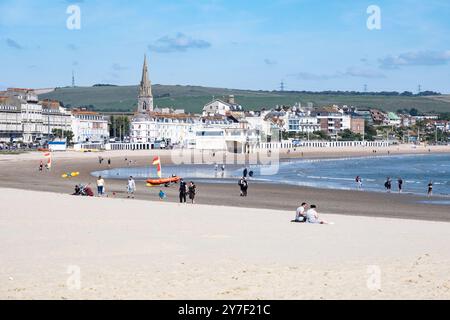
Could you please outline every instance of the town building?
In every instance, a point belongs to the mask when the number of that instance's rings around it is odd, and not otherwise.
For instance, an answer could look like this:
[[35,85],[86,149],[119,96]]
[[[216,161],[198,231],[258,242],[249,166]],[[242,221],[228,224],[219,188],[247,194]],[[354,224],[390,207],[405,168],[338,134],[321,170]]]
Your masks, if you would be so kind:
[[62,107],[59,101],[44,100],[39,102],[42,106],[43,131],[43,135],[48,138],[52,138],[54,130],[60,130],[63,134],[68,131],[72,131],[72,121],[71,112],[66,109]]
[[231,114],[236,113],[240,115],[243,114],[244,110],[242,106],[236,103],[234,95],[231,95],[226,98],[226,101],[219,99],[215,99],[207,104],[203,108],[203,116],[223,115],[223,116]]
[[[2,136],[9,136],[9,141],[20,141],[26,143],[32,143],[41,139],[43,134],[42,106],[38,102],[38,97],[32,89],[26,89],[10,88],[0,94],[3,98],[3,107],[1,110],[9,114],[1,118],[7,119],[3,127],[4,130],[0,129],[3,133]],[[17,125],[20,118],[20,131],[17,133]],[[17,119],[11,123],[7,122],[13,118]]]
[[102,144],[109,140],[110,132],[109,134],[108,121],[105,116],[98,113],[81,109],[73,109],[72,112],[72,117],[71,126],[73,134],[73,143],[97,143]]
[[287,124],[285,127],[286,131],[292,133],[311,133],[322,130],[318,118],[304,114],[292,113],[294,114],[289,114]]

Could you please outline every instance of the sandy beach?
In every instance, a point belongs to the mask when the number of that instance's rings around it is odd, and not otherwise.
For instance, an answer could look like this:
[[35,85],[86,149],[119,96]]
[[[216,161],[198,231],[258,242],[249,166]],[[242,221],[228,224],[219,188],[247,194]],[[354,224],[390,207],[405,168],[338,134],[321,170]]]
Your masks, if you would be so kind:
[[0,267],[0,299],[267,299],[393,299],[404,298],[419,299],[450,298],[450,277],[448,272],[450,231],[450,224],[404,220],[326,215],[335,225],[319,226],[289,223],[293,213],[285,211],[208,206],[204,205],[196,206],[122,199],[78,198],[59,194],[1,189],[0,202],[10,204],[3,207],[0,214],[2,263]]
[[[198,184],[197,203],[202,204],[294,211],[302,201],[318,204],[320,211],[325,212],[348,215],[416,219],[436,221],[450,221],[450,214],[447,206],[433,205],[417,203],[428,199],[425,195],[393,194],[339,190],[316,189],[307,187],[264,183],[252,183],[249,190],[249,198],[240,198],[237,183],[228,184],[214,183]],[[91,153],[70,152],[54,153],[52,171],[40,173],[38,169],[39,161],[43,160],[42,153],[30,153],[18,155],[0,155],[0,187],[72,194],[75,184],[81,183],[86,184],[91,182],[95,189],[95,178],[90,174],[95,171],[109,169],[105,161],[99,166],[98,156],[112,160],[111,168],[127,167],[125,158],[133,161],[133,166],[149,166],[154,155],[159,155],[164,164],[172,163],[174,158],[168,150],[151,150],[149,151],[122,151]],[[320,149],[311,148],[296,152],[284,152],[279,155],[280,161],[287,158],[305,159],[316,158],[334,158],[368,156],[374,156],[373,150],[364,148]],[[377,155],[417,154],[432,153],[450,153],[450,146],[413,148],[409,146],[394,146],[389,148],[377,148]],[[136,199],[157,201],[159,188],[147,188],[143,181],[137,181]],[[110,196],[114,193],[117,198],[126,197],[126,181],[118,180],[107,180],[107,191]],[[168,194],[167,202],[178,202],[177,186],[163,190]],[[61,173],[79,171],[81,176],[71,179],[61,179]],[[205,153],[205,158],[219,162],[224,157],[220,152],[212,159],[210,153]],[[203,159],[196,154],[192,156],[193,160]]]
[[[167,151],[136,151],[130,152],[78,153],[55,153],[51,172],[40,172],[36,169],[43,154],[0,155],[0,228],[0,248],[2,260],[0,267],[0,298],[5,299],[450,299],[449,261],[450,215],[446,206],[418,204],[421,196],[316,189],[263,183],[252,184],[248,199],[240,198],[235,184],[199,184],[198,204],[177,204],[176,188],[168,188],[168,202],[157,201],[157,190],[147,188],[139,181],[136,199],[125,199],[125,181],[107,180],[107,191],[117,195],[106,198],[88,198],[69,196],[75,183],[96,183],[91,171],[108,168],[106,164],[98,165],[98,155],[112,159],[112,168],[124,167],[124,156],[137,162],[137,166],[147,164],[153,155],[158,154],[167,163],[172,159]],[[317,203],[322,217],[336,224],[323,226],[290,223],[298,203],[304,199]],[[370,149],[348,152],[341,151],[340,156],[350,157],[371,154]],[[61,179],[61,172],[80,171],[80,176],[73,179]],[[316,151],[304,152],[303,157],[317,157]],[[390,148],[390,155],[410,151]],[[321,157],[335,157],[339,154],[324,152]],[[449,152],[446,148],[435,148],[430,152]],[[292,152],[281,157],[301,156]]]

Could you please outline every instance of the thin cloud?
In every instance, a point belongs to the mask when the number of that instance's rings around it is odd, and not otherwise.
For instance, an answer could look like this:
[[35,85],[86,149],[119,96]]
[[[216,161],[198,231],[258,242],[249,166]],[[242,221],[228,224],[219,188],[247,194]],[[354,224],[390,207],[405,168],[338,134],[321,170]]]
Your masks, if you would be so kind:
[[368,69],[363,69],[355,67],[350,67],[344,72],[340,71],[330,74],[317,74],[305,72],[300,72],[295,74],[291,74],[287,76],[293,77],[299,80],[312,81],[324,81],[329,80],[349,77],[362,78],[374,79],[379,78],[387,78],[384,74],[374,70]]
[[67,44],[67,48],[70,50],[74,51],[78,50],[78,47],[77,46],[73,44],[69,44],[68,46]]
[[121,64],[115,63],[112,65],[112,69],[115,71],[122,71],[127,69],[129,68],[119,65]]
[[266,58],[265,60],[264,58],[264,62],[265,64],[270,66],[277,65],[277,61],[270,59]]
[[450,60],[450,50],[446,51],[425,51],[409,52],[398,55],[391,55],[381,59],[379,59],[380,67],[383,69],[398,69],[402,67],[415,66],[431,66],[446,65]]
[[9,38],[6,39],[6,44],[11,48],[15,49],[20,50],[24,49],[24,47],[14,40]]
[[204,40],[198,39],[194,39],[182,33],[178,33],[173,37],[169,36],[165,36],[157,40],[152,44],[147,47],[151,51],[162,53],[180,52],[184,52],[190,49],[205,49],[211,47],[210,43]]

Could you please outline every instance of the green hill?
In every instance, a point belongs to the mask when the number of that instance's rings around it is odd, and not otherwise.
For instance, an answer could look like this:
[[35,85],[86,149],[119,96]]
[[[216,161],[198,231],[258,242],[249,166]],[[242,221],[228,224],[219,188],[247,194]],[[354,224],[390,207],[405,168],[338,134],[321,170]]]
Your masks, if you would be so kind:
[[[387,111],[396,111],[400,109],[408,109],[415,108],[423,112],[450,112],[450,100],[444,96],[432,96],[428,97],[412,96],[404,96],[372,94],[342,93],[332,93],[288,92],[238,90],[192,86],[177,86],[153,85],[153,91],[156,105],[160,107],[171,107],[184,109],[188,112],[200,112],[203,106],[215,97],[222,97],[230,94],[234,94],[237,102],[244,106],[248,110],[273,107],[277,105],[292,105],[299,101],[304,105],[311,101],[315,106],[325,106],[334,104],[343,105],[350,105],[360,107],[377,108]],[[135,110],[137,104],[138,86],[102,86],[95,87],[58,88],[53,92],[41,95],[40,99],[53,99],[61,101],[68,107],[90,106],[99,111],[113,111],[127,112]]]

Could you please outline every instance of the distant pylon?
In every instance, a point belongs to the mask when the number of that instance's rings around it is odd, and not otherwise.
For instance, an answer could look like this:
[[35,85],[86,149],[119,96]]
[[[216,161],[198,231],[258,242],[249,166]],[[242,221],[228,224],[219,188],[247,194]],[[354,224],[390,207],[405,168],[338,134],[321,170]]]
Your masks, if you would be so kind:
[[420,94],[422,92],[422,88],[420,84],[418,86],[418,93]]
[[72,85],[73,89],[75,86],[75,79],[74,72],[72,69]]
[[368,87],[366,83],[364,86],[364,92],[367,93],[368,89]]
[[283,92],[285,91],[285,84],[283,80],[282,80],[280,84],[280,91]]

